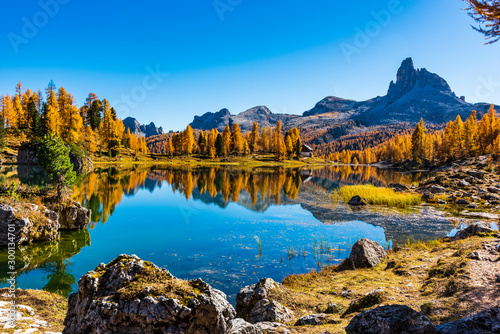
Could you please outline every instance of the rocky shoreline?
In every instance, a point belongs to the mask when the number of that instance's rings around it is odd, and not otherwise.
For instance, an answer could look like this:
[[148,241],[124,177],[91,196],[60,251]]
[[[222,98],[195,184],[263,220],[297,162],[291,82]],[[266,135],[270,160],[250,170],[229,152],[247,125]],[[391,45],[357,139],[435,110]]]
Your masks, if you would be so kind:
[[11,201],[10,205],[6,203],[0,204],[0,247],[6,247],[10,244],[18,245],[41,241],[49,241],[57,239],[62,231],[79,230],[87,227],[90,222],[91,210],[84,208],[79,202],[68,199],[62,202],[50,205],[50,209],[45,205],[39,205],[27,203]]
[[[417,185],[407,185],[399,183],[390,184],[387,186],[397,191],[402,192],[417,193],[422,195],[422,200],[429,204],[448,207],[453,206],[461,210],[466,210],[470,212],[500,212],[500,167],[491,154],[470,159],[426,171],[432,173],[432,176]],[[500,218],[498,215],[477,214],[479,215],[470,214],[470,216],[479,216],[495,218]]]
[[475,222],[452,238],[426,243],[419,243],[386,251],[375,242],[363,238],[353,246],[350,256],[338,265],[324,268],[321,272],[289,276],[281,283],[265,278],[240,290],[237,296],[235,309],[227,300],[225,294],[199,279],[187,281],[174,277],[170,272],[134,255],[121,255],[108,264],[102,264],[82,277],[78,283],[79,290],[70,296],[64,322],[60,327],[65,334],[80,333],[204,333],[208,334],[335,333],[496,333],[500,328],[500,305],[498,297],[500,278],[500,233],[485,222]]

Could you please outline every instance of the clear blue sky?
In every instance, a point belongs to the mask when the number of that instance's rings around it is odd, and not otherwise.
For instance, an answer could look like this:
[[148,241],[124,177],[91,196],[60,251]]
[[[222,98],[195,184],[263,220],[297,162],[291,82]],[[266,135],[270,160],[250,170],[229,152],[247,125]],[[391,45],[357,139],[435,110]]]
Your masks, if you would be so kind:
[[[483,36],[471,29],[472,21],[462,9],[466,4],[460,0],[361,0],[356,2],[337,0],[189,0],[128,1],[25,0],[5,2],[0,13],[0,92],[12,94],[18,80],[22,81],[25,88],[44,89],[50,79],[74,94],[80,107],[90,91],[111,101],[121,117],[134,116],[142,123],[153,121],[167,130],[184,128],[195,115],[227,108],[234,114],[258,105],[267,105],[272,111],[299,114],[313,107],[316,102],[329,95],[361,100],[385,94],[402,60],[411,55],[416,67],[423,67],[444,77],[458,95],[465,95],[468,101],[484,101],[500,104],[500,43],[485,47]],[[158,70],[162,73],[155,82],[149,73]]]

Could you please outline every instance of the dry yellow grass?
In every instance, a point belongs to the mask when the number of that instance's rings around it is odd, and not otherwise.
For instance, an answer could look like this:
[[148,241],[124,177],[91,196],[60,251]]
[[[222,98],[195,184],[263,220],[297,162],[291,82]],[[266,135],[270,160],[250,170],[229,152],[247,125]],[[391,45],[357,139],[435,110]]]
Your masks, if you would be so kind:
[[[287,276],[283,281],[284,292],[273,291],[272,297],[293,310],[296,318],[313,313],[323,313],[329,303],[337,305],[336,312],[329,316],[339,323],[312,327],[292,327],[299,333],[322,333],[326,331],[333,333],[344,333],[344,329],[355,315],[360,312],[343,315],[354,300],[357,300],[374,289],[381,288],[384,292],[384,298],[380,304],[405,304],[418,311],[424,312],[436,325],[457,319],[477,311],[475,308],[463,302],[459,291],[467,288],[464,274],[468,269],[469,260],[464,256],[482,247],[482,243],[489,238],[474,237],[454,242],[439,240],[426,242],[409,240],[398,252],[390,251],[387,257],[375,268],[338,271],[335,266],[329,266],[318,272],[313,271],[307,274]],[[350,291],[349,296],[341,296],[344,291]],[[376,304],[365,309],[376,307]],[[294,326],[292,321],[289,325]]]
[[[16,304],[23,305],[32,307],[39,318],[48,322],[50,326],[50,330],[54,332],[59,332],[64,329],[63,322],[66,315],[67,307],[67,299],[57,294],[41,290],[30,290],[32,289],[23,290],[17,289],[15,295]],[[0,289],[0,296],[8,293],[8,289]],[[8,298],[0,297],[1,300],[10,301]]]
[[374,205],[381,205],[404,208],[405,207],[417,205],[421,203],[421,195],[411,193],[397,192],[390,188],[380,187],[376,187],[372,185],[354,185],[350,186],[344,186],[335,191],[333,198],[335,200],[342,200],[345,204],[353,197],[357,195],[367,200],[368,203]]
[[187,304],[187,301],[199,292],[195,287],[191,286],[189,281],[169,277],[167,273],[155,267],[150,263],[146,261],[145,263],[145,267],[135,280],[125,287],[121,288],[118,292],[120,300],[131,300],[143,297],[144,289],[149,288],[149,296],[164,296],[172,298],[178,298],[183,304]]

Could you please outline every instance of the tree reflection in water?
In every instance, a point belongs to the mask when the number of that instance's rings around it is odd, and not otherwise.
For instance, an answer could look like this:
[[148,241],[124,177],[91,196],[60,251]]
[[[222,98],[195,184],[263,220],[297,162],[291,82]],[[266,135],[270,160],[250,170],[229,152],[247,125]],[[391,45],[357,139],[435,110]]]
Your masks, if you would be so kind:
[[93,224],[100,222],[106,223],[124,196],[133,196],[140,189],[146,189],[151,192],[166,182],[176,192],[181,193],[187,200],[194,196],[198,199],[207,202],[211,201],[224,208],[230,202],[238,202],[242,193],[248,194],[251,202],[247,207],[257,211],[271,203],[280,205],[283,196],[292,200],[296,199],[304,182],[308,183],[307,189],[315,188],[330,191],[347,184],[363,184],[368,183],[381,186],[396,182],[409,183],[419,179],[420,175],[407,175],[377,168],[366,166],[338,166],[321,168],[309,170],[298,168],[262,168],[246,169],[225,167],[193,168],[178,168],[155,166],[146,169],[136,166],[132,168],[119,168],[113,167],[96,169],[91,173],[85,176],[74,188],[73,198],[92,210],[92,220]]
[[[40,268],[46,275],[45,279],[47,282],[44,287],[44,290],[58,293],[63,295],[67,295],[72,291],[71,285],[75,283],[75,278],[68,268],[71,264],[70,258],[79,253],[83,247],[90,246],[90,236],[88,230],[84,229],[76,232],[63,234],[59,239],[51,242],[40,242],[29,245],[21,245],[16,248],[16,259],[15,270],[19,276]],[[12,271],[8,267],[8,253],[5,248],[0,251],[0,283],[5,283],[10,276],[5,273]]]

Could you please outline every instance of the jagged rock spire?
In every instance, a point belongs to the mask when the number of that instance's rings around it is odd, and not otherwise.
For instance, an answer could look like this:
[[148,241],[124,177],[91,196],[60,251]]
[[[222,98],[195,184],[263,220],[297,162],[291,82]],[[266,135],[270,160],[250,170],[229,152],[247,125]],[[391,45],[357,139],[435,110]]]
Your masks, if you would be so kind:
[[425,68],[416,70],[413,64],[412,58],[406,58],[402,63],[397,73],[397,79],[396,83],[391,81],[387,95],[388,103],[392,103],[410,91],[417,86],[420,87],[431,86],[445,92],[453,93],[445,80],[436,74],[429,72]]

